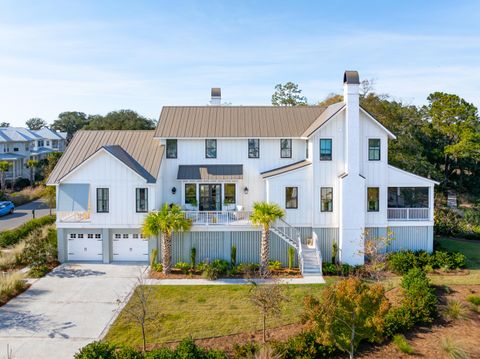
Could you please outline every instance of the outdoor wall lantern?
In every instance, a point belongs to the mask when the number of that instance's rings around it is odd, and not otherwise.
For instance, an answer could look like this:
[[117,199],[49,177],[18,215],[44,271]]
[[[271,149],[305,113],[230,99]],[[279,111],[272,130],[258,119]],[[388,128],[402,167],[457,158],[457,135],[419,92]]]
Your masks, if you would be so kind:
[[248,194],[249,190],[248,187],[245,187],[244,190],[244,194]]
[[172,187],[171,191],[173,195],[175,195],[177,190],[176,187]]

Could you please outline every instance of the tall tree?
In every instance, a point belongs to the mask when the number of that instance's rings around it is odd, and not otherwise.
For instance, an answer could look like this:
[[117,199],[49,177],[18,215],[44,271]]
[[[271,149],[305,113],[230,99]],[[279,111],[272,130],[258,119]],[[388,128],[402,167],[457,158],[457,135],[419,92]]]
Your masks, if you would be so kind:
[[260,266],[260,272],[263,276],[267,273],[269,257],[269,237],[270,227],[276,220],[284,217],[285,213],[277,204],[272,204],[264,202],[255,202],[253,206],[253,211],[250,218],[253,224],[262,227],[261,246],[261,250],[260,257],[261,261]]
[[459,186],[463,185],[464,177],[476,174],[480,160],[480,121],[477,108],[472,104],[468,102],[456,95],[439,92],[436,92],[429,95],[427,105],[423,106],[422,112],[429,124],[428,129],[431,142],[430,151],[431,158],[443,173],[443,183],[446,187]]
[[47,122],[44,120],[40,118],[32,118],[26,121],[26,126],[31,130],[39,130],[45,127],[47,127]]
[[271,99],[272,105],[277,106],[298,106],[307,105],[307,101],[306,97],[301,95],[302,90],[297,86],[299,85],[292,82],[288,82],[284,84],[277,84],[275,87],[275,91]]
[[72,138],[74,133],[84,127],[88,124],[88,119],[86,114],[82,112],[78,112],[72,111],[74,112],[63,112],[59,114],[58,119],[56,119],[52,125],[52,128],[55,130],[67,133],[67,142]]
[[171,270],[172,233],[180,231],[186,231],[190,230],[192,224],[190,220],[185,218],[180,206],[174,204],[170,206],[168,203],[165,203],[159,211],[149,213],[145,218],[142,227],[142,232],[145,237],[156,236],[161,235],[161,245],[162,255],[163,273],[168,274]]
[[84,128],[90,130],[150,130],[155,128],[155,121],[144,117],[131,110],[120,110],[118,111],[113,111],[104,116],[97,115],[89,116],[90,123]]

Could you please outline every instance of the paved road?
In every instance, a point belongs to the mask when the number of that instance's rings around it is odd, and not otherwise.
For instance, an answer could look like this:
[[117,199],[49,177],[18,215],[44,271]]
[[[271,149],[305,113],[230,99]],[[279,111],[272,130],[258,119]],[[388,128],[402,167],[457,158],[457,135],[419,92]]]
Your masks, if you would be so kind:
[[64,264],[45,277],[38,280],[26,291],[0,308],[0,358],[7,354],[7,343],[13,351],[13,359],[35,358],[64,359],[71,358],[77,350],[92,341],[98,340],[110,325],[119,309],[118,300],[123,301],[135,286],[138,277],[145,267],[140,265],[84,264]]
[[[49,208],[43,201],[39,200],[33,201],[18,207],[16,207],[15,212],[12,214],[0,217],[0,232],[4,230],[15,228],[19,226],[32,218],[32,209],[35,209],[35,217],[38,218],[49,214],[50,212]],[[56,212],[52,208],[52,213]]]

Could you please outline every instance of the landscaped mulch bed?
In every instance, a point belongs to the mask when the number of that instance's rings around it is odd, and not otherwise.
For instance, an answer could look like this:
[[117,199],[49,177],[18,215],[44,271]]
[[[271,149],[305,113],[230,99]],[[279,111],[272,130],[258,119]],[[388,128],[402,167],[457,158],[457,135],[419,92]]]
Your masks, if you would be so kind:
[[[191,272],[187,274],[182,273],[179,269],[172,269],[171,273],[167,275],[163,274],[162,272],[150,271],[150,278],[155,279],[205,279],[199,271]],[[282,270],[272,271],[269,275],[273,278],[301,278],[302,276],[298,269],[289,270],[287,269]],[[241,273],[226,277],[221,277],[218,279],[224,279],[228,278],[230,279],[234,278],[243,279],[254,279],[250,273]]]

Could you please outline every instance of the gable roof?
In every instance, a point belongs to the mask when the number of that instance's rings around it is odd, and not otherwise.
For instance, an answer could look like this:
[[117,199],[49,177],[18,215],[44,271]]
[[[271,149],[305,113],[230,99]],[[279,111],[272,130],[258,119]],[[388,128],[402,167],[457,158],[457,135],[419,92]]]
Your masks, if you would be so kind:
[[81,130],[76,133],[70,143],[65,152],[61,157],[48,179],[47,184],[50,185],[57,184],[66,176],[97,152],[102,147],[135,171],[145,171],[144,175],[154,179],[157,178],[163,156],[164,146],[154,139],[154,131],[142,131],[138,130],[120,131],[107,130],[97,131],[87,131]]
[[309,127],[303,132],[302,137],[310,137],[313,133],[314,132],[331,118],[345,108],[345,103],[343,102],[339,102],[331,105],[327,107],[327,108]]
[[151,174],[141,165],[128,153],[119,145],[107,145],[100,148],[105,150],[122,162],[142,177],[149,183],[156,183],[156,178]]
[[43,138],[32,131],[25,128],[17,127],[0,127],[0,142],[28,142]]
[[325,111],[327,107],[317,106],[301,106],[291,107],[269,106],[166,106],[162,109],[154,137],[165,138],[211,138],[234,137],[301,137],[305,130]]
[[49,140],[60,140],[64,139],[59,133],[49,128],[45,127],[39,130],[33,130],[32,132],[41,137]]
[[263,172],[261,174],[263,179],[270,177],[282,174],[299,169],[312,164],[312,162],[307,160],[303,160],[294,163]]

